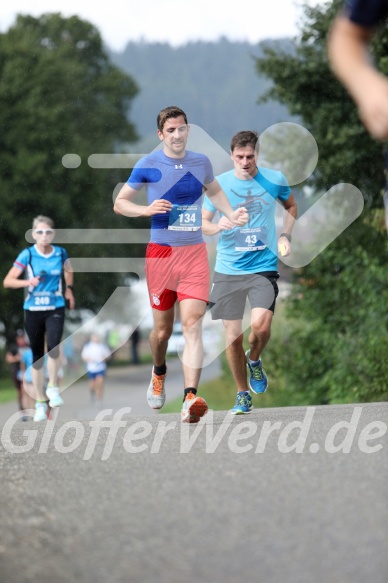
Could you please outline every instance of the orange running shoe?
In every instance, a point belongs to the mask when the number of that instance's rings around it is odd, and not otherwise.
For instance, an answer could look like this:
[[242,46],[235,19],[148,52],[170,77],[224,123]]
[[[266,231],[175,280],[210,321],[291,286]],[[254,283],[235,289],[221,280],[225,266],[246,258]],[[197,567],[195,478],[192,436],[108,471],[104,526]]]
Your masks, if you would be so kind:
[[147,399],[149,406],[153,409],[161,409],[165,402],[165,382],[166,374],[162,375],[156,375],[153,367],[152,372],[151,380],[147,392]]
[[183,423],[198,423],[201,417],[205,415],[208,410],[208,406],[206,402],[203,398],[196,395],[190,392],[186,396],[185,400],[182,407],[181,415],[181,419]]

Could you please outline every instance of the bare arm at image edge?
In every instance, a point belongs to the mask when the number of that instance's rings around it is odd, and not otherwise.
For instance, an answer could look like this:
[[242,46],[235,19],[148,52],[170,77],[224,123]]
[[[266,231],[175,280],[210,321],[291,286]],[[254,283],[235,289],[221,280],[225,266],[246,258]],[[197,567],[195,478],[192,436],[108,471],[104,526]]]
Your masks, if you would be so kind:
[[333,72],[345,87],[357,105],[361,120],[372,137],[385,141],[388,137],[388,81],[386,77],[377,71],[372,62],[369,52],[369,44],[376,28],[362,26],[352,22],[345,14],[341,14],[335,20],[330,31],[328,39],[328,56]]

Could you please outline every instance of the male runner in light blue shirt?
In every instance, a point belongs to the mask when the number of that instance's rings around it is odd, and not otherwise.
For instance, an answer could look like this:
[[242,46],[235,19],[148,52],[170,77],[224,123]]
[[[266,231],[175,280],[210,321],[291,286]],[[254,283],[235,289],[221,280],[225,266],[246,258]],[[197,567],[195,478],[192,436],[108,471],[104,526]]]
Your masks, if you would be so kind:
[[[231,141],[231,157],[234,163],[234,169],[217,177],[233,208],[237,209],[241,206],[247,209],[249,220],[243,227],[235,226],[223,214],[217,223],[212,223],[216,208],[209,199],[205,197],[202,214],[204,234],[211,235],[220,234],[210,300],[213,320],[222,319],[226,335],[226,352],[228,363],[237,385],[237,399],[231,413],[238,414],[249,413],[253,407],[249,389],[258,394],[266,391],[268,382],[260,357],[270,337],[270,331],[278,289],[277,283],[278,251],[284,256],[290,254],[291,232],[298,208],[285,178],[280,172],[257,167],[258,149],[258,133],[251,131],[237,132]],[[251,308],[251,329],[249,337],[250,350],[244,353],[242,322],[247,297]],[[275,226],[275,211],[277,201],[286,209],[283,232],[278,241]],[[247,365],[250,373],[249,388],[247,379]]]

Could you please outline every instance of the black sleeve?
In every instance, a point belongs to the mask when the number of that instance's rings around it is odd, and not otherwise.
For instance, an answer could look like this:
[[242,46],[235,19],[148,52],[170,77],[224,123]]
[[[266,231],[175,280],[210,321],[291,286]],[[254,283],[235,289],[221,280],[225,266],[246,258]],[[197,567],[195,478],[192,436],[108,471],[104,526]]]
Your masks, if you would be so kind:
[[345,11],[348,17],[351,21],[362,26],[367,26],[374,27],[381,23],[384,19],[388,17],[388,0],[347,0]]

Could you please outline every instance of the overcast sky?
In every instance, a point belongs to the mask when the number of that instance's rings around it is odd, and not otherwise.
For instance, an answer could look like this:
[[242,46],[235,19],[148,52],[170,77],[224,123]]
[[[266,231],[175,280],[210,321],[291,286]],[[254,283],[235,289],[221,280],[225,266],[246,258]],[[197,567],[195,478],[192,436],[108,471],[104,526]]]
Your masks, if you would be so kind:
[[[248,41],[254,43],[264,39],[296,35],[302,11],[300,7],[302,0],[244,0],[240,2],[236,0],[109,0],[105,1],[77,0],[14,0],[7,2],[3,0],[0,3],[0,31],[4,32],[14,23],[16,14],[29,14],[35,16],[48,12],[59,12],[65,17],[75,15],[92,23],[98,28],[105,43],[113,50],[120,51],[124,49],[128,41],[155,41],[168,42],[175,47],[190,41],[202,40],[215,41],[224,35],[230,40]],[[322,3],[326,0],[305,0],[311,5]]]

